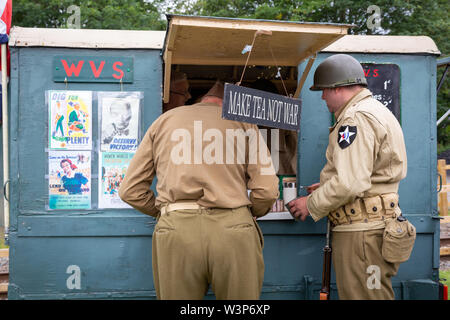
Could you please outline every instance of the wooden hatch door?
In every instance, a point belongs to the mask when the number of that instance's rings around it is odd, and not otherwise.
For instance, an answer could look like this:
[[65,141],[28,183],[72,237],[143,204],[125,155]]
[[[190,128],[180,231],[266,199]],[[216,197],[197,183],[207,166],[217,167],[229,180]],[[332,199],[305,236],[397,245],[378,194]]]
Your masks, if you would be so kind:
[[[352,25],[324,23],[310,23],[224,18],[186,16],[178,15],[167,15],[168,27],[163,50],[164,68],[164,102],[168,102],[169,98],[171,65],[175,64],[192,65],[245,65],[248,54],[242,54],[245,45],[251,45],[255,39],[250,61],[252,65],[270,66],[274,64],[274,57],[278,66],[298,66],[301,62],[309,57],[314,57],[317,52],[344,36]],[[308,72],[312,63],[309,64]],[[258,32],[259,36],[254,36]]]

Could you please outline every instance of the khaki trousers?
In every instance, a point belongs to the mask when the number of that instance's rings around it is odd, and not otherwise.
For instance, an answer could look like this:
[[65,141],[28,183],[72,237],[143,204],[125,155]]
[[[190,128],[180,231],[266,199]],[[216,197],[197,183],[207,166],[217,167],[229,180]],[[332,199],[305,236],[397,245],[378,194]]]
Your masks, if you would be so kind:
[[350,299],[353,300],[394,300],[394,294],[391,282],[391,277],[396,275],[399,265],[386,262],[381,255],[381,250],[384,229],[349,232],[332,232],[332,256],[338,290],[339,299],[344,300]]
[[262,233],[247,207],[241,207],[236,209],[195,209],[171,211],[161,216],[157,223],[153,234],[152,245],[153,272],[155,288],[158,299],[203,299],[210,285],[217,299],[259,299],[261,291],[264,273],[264,264],[262,252],[263,242]]

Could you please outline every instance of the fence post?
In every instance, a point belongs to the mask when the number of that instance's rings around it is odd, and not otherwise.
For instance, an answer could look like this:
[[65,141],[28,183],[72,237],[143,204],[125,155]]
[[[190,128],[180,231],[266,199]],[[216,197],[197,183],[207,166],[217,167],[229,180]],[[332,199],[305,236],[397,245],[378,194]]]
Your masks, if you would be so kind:
[[442,189],[440,193],[439,194],[439,214],[443,216],[449,215],[448,214],[448,201],[446,189],[445,187],[447,184],[446,160],[444,159],[439,159],[437,168],[438,172],[441,176],[442,180]]

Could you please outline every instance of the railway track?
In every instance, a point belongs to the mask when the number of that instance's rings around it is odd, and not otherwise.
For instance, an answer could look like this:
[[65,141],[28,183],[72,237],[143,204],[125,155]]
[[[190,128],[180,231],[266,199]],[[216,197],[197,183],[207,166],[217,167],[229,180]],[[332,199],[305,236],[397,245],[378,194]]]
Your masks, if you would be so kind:
[[0,300],[6,300],[7,298],[8,287],[9,277],[9,249],[0,249]]

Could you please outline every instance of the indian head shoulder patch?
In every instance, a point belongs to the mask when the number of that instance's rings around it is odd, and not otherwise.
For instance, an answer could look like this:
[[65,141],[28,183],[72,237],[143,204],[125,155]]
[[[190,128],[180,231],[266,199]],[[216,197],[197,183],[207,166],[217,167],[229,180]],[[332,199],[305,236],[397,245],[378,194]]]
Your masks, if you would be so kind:
[[344,149],[351,145],[355,139],[357,134],[357,127],[355,126],[350,126],[346,125],[340,127],[338,133],[338,143],[341,149]]

